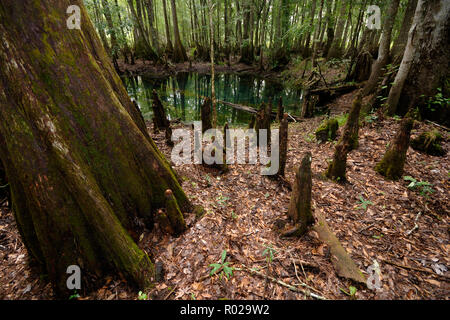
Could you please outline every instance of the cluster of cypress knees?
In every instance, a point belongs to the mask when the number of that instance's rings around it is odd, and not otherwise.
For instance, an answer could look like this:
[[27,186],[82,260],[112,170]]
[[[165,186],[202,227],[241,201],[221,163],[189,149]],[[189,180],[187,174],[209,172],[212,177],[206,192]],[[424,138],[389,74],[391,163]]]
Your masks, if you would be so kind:
[[[311,198],[312,180],[311,167],[312,155],[308,151],[304,156],[299,167],[295,170],[295,180],[292,190],[288,216],[296,226],[282,235],[286,236],[302,236],[314,222],[311,207]],[[336,144],[333,158],[325,173],[325,177],[340,183],[346,183],[346,167],[347,157],[350,152],[358,148],[358,142],[359,122],[362,104],[362,95],[360,91],[355,98],[345,126],[340,139]],[[376,171],[390,180],[398,180],[402,175],[414,120],[407,116],[400,123],[400,128],[380,162],[375,167]],[[288,145],[288,123],[289,115],[284,110],[280,97],[277,112],[272,112],[272,104],[270,100],[268,104],[262,103],[258,111],[252,118],[249,124],[249,129],[255,129],[258,137],[258,130],[267,129],[269,137],[272,118],[280,123],[279,132],[279,161],[280,165],[278,173],[270,178],[284,178]],[[179,234],[186,230],[186,224],[171,191],[167,189],[166,194],[167,201],[166,212],[159,211],[160,224],[165,231],[172,234]],[[434,155],[444,155],[445,151],[439,144],[442,138],[439,132],[425,132],[411,142],[411,146],[416,149]],[[170,122],[167,118],[163,107],[155,90],[153,94],[154,128],[156,132],[162,129],[166,131],[166,140],[168,144],[172,144]],[[318,141],[323,142],[336,139],[339,126],[337,119],[326,119],[316,131],[316,137]],[[211,99],[207,97],[201,107],[202,130],[205,131],[212,128],[211,119]],[[219,165],[222,172],[228,171],[224,160],[224,164]],[[226,131],[228,127],[228,122],[224,127],[224,141],[226,141]]]

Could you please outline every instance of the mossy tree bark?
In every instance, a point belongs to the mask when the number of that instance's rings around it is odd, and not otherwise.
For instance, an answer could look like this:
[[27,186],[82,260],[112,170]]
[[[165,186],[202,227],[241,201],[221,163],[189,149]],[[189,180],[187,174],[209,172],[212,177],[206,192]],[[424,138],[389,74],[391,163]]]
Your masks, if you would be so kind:
[[347,154],[351,151],[357,148],[358,144],[359,120],[359,116],[362,104],[361,100],[362,98],[361,91],[354,100],[352,110],[351,110],[341,138],[335,148],[333,159],[328,168],[326,174],[327,177],[333,180],[340,182],[346,182],[346,166]]
[[[12,191],[13,210],[19,231],[31,257],[49,277],[59,294],[67,294],[66,271],[68,266],[75,264],[81,267],[84,275],[94,274],[98,277],[113,271],[122,274],[141,287],[150,286],[154,273],[154,266],[146,254],[139,249],[131,236],[142,220],[149,228],[153,223],[153,213],[165,206],[165,190],[171,189],[180,207],[186,211],[191,208],[190,202],[178,183],[174,172],[149,136],[143,119],[132,103],[120,79],[116,73],[89,19],[82,0],[40,1],[25,1],[4,0],[0,7],[0,31],[4,40],[0,43],[0,139],[0,157],[3,161]],[[81,30],[68,30],[65,23],[67,7],[74,4],[82,8]]]
[[375,170],[382,175],[391,180],[397,180],[402,176],[407,152],[409,146],[410,136],[414,121],[410,118],[406,118],[401,121],[399,130],[392,142],[391,145],[385,154],[380,162],[376,165]]
[[295,229],[285,234],[285,236],[300,236],[307,232],[309,226],[311,226],[314,222],[314,218],[312,214],[311,203],[312,180],[311,165],[312,157],[310,152],[307,152],[303,158],[300,166],[297,170],[295,180],[288,211],[288,215],[296,225]]
[[389,115],[398,114],[403,115],[417,107],[422,117],[437,121],[441,121],[446,125],[450,124],[450,117],[449,108],[440,108],[433,112],[428,106],[429,98],[435,96],[438,92],[438,88],[442,88],[442,94],[448,97],[450,89],[449,83],[450,57],[450,2],[443,0],[423,1],[419,0],[400,69],[393,84],[386,106],[386,111]]

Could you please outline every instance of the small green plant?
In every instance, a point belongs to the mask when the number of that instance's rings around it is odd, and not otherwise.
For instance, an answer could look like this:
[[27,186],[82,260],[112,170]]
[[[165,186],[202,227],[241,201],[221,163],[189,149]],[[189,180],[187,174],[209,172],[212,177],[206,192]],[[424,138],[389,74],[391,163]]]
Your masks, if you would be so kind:
[[312,133],[308,133],[310,134],[305,135],[305,140],[308,142],[313,142],[315,139],[315,135]]
[[231,215],[231,217],[235,220],[237,220],[238,216],[235,212],[236,211],[232,210]]
[[208,187],[212,185],[212,181],[211,177],[207,174],[205,177],[206,181],[207,181],[207,185]]
[[[427,107],[430,111],[434,112],[435,111],[439,108],[439,109],[447,106],[450,104],[450,98],[443,97],[442,88],[437,88],[438,93],[433,97],[429,97],[428,101],[427,102]],[[421,97],[425,97],[423,94]]]
[[266,257],[266,260],[268,264],[272,263],[273,260],[276,253],[276,250],[270,245],[268,245],[263,252],[263,257]]
[[373,205],[374,204],[370,201],[368,200],[365,200],[360,194],[359,201],[358,203],[360,204],[358,207],[358,208],[363,210],[366,211],[369,205]]
[[221,257],[221,262],[219,263],[210,264],[209,267],[213,267],[210,273],[210,277],[220,271],[219,278],[222,279],[224,274],[227,279],[229,279],[233,274],[233,272],[234,268],[229,266],[229,262],[225,262],[227,253],[227,251],[223,249]]
[[143,291],[139,291],[138,296],[138,300],[148,300],[148,296],[147,294],[142,292]]
[[340,289],[343,293],[347,295],[352,299],[354,299],[356,297],[356,293],[357,291],[356,287],[350,286],[349,289],[348,293],[345,289],[341,288]]
[[343,127],[346,123],[348,118],[348,113],[344,114],[342,114],[338,116],[337,116],[334,118],[338,121],[339,127]]
[[75,290],[73,294],[69,297],[69,300],[75,300],[79,298],[80,298],[80,296],[77,292],[77,290]]
[[408,189],[415,190],[413,189],[421,188],[420,194],[423,196],[428,197],[428,195],[434,192],[435,191],[431,188],[432,184],[426,181],[419,181],[414,178],[410,176],[405,176],[403,177],[405,181],[410,181],[410,183],[407,187]]
[[370,114],[365,117],[365,122],[367,123],[371,123],[375,122],[378,118],[379,117],[373,114]]
[[218,203],[221,208],[225,208],[227,205],[227,201],[231,198],[226,197],[221,194],[222,195],[219,195],[216,199]]
[[193,293],[191,293],[191,298],[192,300],[196,300],[195,294]]

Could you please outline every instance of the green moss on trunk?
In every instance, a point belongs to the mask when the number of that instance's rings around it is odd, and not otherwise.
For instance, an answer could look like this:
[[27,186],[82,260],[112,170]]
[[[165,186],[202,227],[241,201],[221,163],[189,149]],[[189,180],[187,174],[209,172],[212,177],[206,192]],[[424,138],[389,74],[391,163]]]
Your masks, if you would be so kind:
[[380,162],[376,165],[375,170],[382,175],[391,180],[397,180],[402,176],[403,172],[404,165],[406,160],[406,156],[409,145],[410,135],[413,125],[413,120],[409,118],[404,118],[401,123],[399,130],[397,134],[394,138],[389,149],[388,149]]

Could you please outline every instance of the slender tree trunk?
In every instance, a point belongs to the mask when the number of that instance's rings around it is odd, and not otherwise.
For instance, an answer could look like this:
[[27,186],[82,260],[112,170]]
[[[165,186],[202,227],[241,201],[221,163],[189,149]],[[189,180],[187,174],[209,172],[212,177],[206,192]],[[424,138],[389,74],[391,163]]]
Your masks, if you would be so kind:
[[[155,277],[155,269],[149,258],[136,244],[139,229],[137,221],[142,221],[148,228],[152,228],[154,211],[165,206],[164,190],[171,189],[180,207],[186,212],[192,207],[175,177],[174,172],[149,136],[142,116],[134,106],[113,67],[88,17],[88,13],[81,0],[64,0],[58,1],[4,0],[0,6],[0,30],[3,40],[0,44],[0,157],[5,165],[12,192],[14,214],[20,234],[31,258],[39,265],[60,294],[68,294],[66,283],[68,265],[80,265],[87,286],[92,274],[99,278],[111,272],[120,273],[141,287],[147,287]],[[81,8],[81,30],[69,30],[65,25],[67,7],[74,4]],[[49,33],[34,26],[45,26],[53,32]]]
[[214,29],[213,20],[211,12],[213,12],[214,6],[213,8],[212,1],[208,0],[208,4],[210,9],[209,22],[210,32],[210,36],[211,66],[211,89],[212,94],[211,98],[212,102],[212,124],[213,128],[217,128],[217,110],[216,106],[215,85],[215,71],[214,60],[215,56],[214,39]]
[[418,0],[409,0],[404,16],[401,28],[398,36],[394,43],[394,45],[392,49],[392,53],[393,57],[398,57],[403,55],[408,39],[409,29],[410,31],[411,27],[417,6]]
[[168,52],[170,56],[173,52],[173,47],[171,39],[170,28],[168,15],[167,10],[167,5],[166,0],[162,0],[163,6],[164,17],[166,34],[166,52]]
[[174,62],[184,62],[188,60],[188,58],[184,47],[181,41],[178,24],[178,20],[177,16],[176,5],[175,0],[170,0],[171,3],[173,23],[174,39],[175,39],[174,48],[173,58]]
[[378,82],[383,74],[383,69],[389,61],[390,55],[391,36],[393,27],[395,22],[395,18],[398,10],[400,0],[392,0],[389,5],[388,12],[386,19],[384,22],[382,37],[379,49],[378,59],[374,63],[372,67],[371,75],[365,86],[363,90],[363,96],[367,96],[369,94],[373,92],[376,87]]

